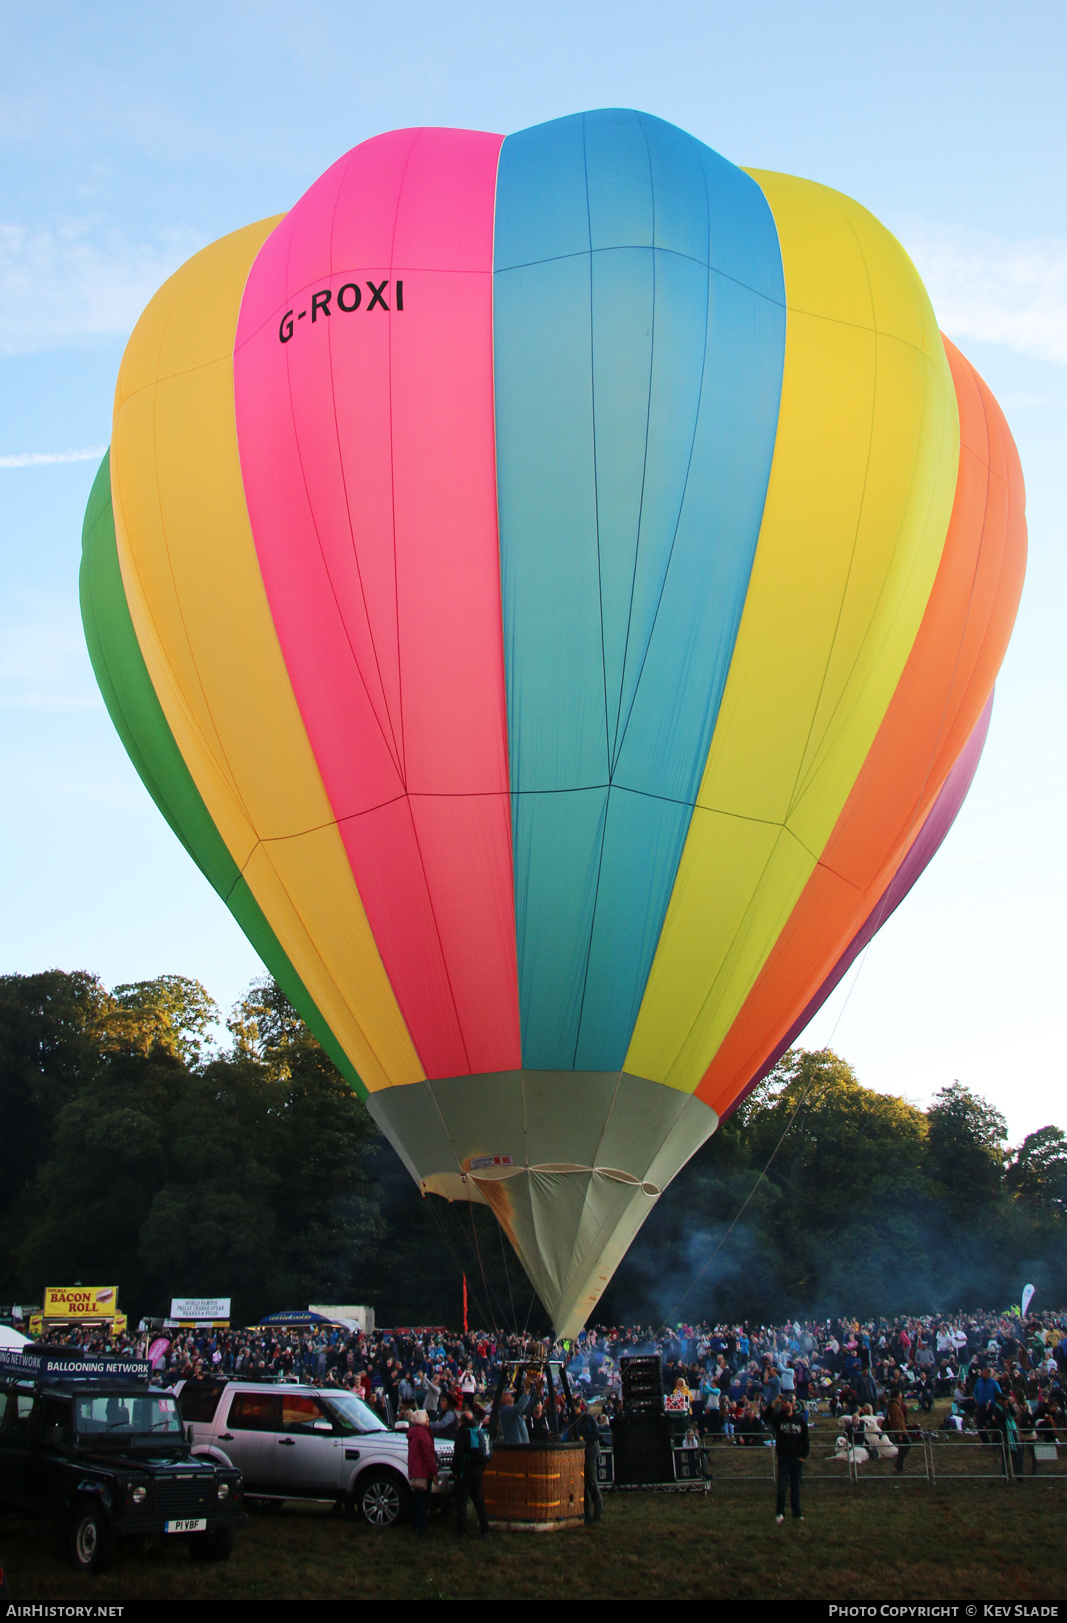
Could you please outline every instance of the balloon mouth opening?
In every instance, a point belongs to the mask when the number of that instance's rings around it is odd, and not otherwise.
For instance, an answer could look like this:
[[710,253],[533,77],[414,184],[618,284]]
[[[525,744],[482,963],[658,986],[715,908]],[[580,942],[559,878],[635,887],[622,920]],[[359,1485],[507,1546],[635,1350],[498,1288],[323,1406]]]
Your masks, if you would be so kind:
[[656,1183],[638,1178],[632,1174],[617,1168],[560,1162],[530,1164],[511,1163],[477,1167],[478,1157],[471,1157],[461,1162],[462,1174],[478,1189],[516,1177],[532,1174],[592,1176],[631,1186],[651,1198],[658,1198],[662,1191]]
[[628,1073],[518,1071],[432,1079],[375,1091],[367,1102],[369,1111],[402,1158],[424,1194],[455,1203],[488,1205],[526,1269],[530,1282],[560,1334],[577,1333],[602,1294],[632,1240],[671,1179],[714,1130],[719,1117],[696,1097]]

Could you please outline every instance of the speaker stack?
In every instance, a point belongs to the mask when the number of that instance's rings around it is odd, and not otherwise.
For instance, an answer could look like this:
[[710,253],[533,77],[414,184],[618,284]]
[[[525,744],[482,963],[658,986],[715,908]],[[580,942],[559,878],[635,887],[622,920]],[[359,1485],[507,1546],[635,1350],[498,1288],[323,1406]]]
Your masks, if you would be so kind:
[[615,1483],[620,1486],[664,1483],[673,1480],[672,1439],[671,1417],[664,1412],[662,1366],[658,1356],[634,1355],[620,1359],[623,1412],[611,1422]]
[[611,1423],[615,1484],[619,1486],[645,1485],[668,1483],[674,1479],[670,1417],[666,1415],[623,1415],[614,1417]]
[[621,1391],[624,1413],[631,1415],[663,1413],[663,1382],[661,1362],[659,1356],[625,1355],[620,1359]]

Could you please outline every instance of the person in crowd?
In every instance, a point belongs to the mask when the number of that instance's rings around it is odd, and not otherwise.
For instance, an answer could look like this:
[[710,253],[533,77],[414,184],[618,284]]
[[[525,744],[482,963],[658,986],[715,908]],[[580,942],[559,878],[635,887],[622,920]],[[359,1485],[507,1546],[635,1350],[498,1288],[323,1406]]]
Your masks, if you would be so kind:
[[777,1367],[772,1364],[768,1364],[764,1372],[763,1381],[762,1406],[765,1411],[771,1409],[777,1400],[781,1391],[781,1378]]
[[429,1428],[432,1434],[447,1439],[453,1439],[456,1435],[459,1418],[450,1398],[442,1393],[438,1405],[438,1420],[429,1423]]
[[777,1460],[776,1523],[781,1525],[784,1520],[786,1497],[788,1491],[792,1515],[795,1520],[802,1520],[800,1489],[803,1463],[810,1453],[809,1429],[806,1418],[802,1413],[795,1413],[792,1399],[781,1397],[767,1415],[768,1424],[774,1435]]
[[921,1366],[921,1370],[915,1385],[914,1396],[919,1408],[925,1413],[929,1414],[933,1411],[935,1396],[933,1384],[928,1366]]
[[975,1416],[975,1425],[983,1441],[988,1442],[992,1440],[993,1420],[995,1412],[1002,1398],[1002,1390],[998,1381],[994,1378],[992,1367],[987,1363],[983,1368],[974,1388]]
[[[769,1326],[706,1324],[674,1326],[594,1326],[583,1340],[552,1345],[529,1335],[478,1329],[468,1334],[436,1329],[365,1333],[339,1326],[176,1329],[168,1326],[115,1334],[109,1325],[46,1331],[44,1340],[85,1350],[145,1357],[152,1344],[156,1378],[167,1387],[191,1378],[287,1379],[330,1390],[342,1385],[366,1399],[388,1424],[393,1420],[385,1400],[390,1384],[406,1413],[421,1408],[447,1435],[457,1423],[453,1412],[496,1384],[502,1364],[562,1356],[580,1374],[571,1391],[598,1388],[607,1418],[621,1410],[620,1368],[626,1353],[658,1350],[665,1370],[664,1389],[669,1395],[679,1379],[700,1395],[691,1409],[701,1432],[721,1430],[726,1441],[763,1445],[769,1438],[757,1415],[777,1369],[785,1397],[790,1368],[794,1371],[794,1409],[802,1395],[801,1359],[808,1359],[809,1419],[820,1410],[849,1416],[867,1406],[884,1412],[898,1387],[906,1405],[943,1412],[951,1400],[953,1426],[972,1431],[986,1378],[994,1384],[992,1399],[1009,1412],[1017,1399],[1023,1455],[1039,1421],[1063,1423],[1064,1388],[1067,1383],[1067,1314],[1056,1312],[1024,1324],[1015,1316],[978,1312],[954,1321],[906,1316],[879,1320],[848,1319]],[[529,1382],[518,1404],[505,1403],[499,1430],[529,1440]],[[982,1411],[978,1431],[993,1438],[1011,1429]],[[468,1393],[469,1371],[477,1377],[478,1393]],[[888,1432],[900,1429],[888,1422],[883,1444],[892,1447]]]
[[[1024,1471],[1024,1459],[1020,1428],[1021,1408],[1012,1392],[1008,1392],[994,1412],[994,1426],[1003,1436],[1006,1453],[1010,1458],[1012,1472],[1017,1480],[1021,1479]],[[1008,1457],[1004,1462],[1005,1475],[1008,1473]]]
[[734,1420],[734,1432],[740,1445],[745,1446],[754,1446],[765,1442],[765,1426],[755,1408],[751,1405],[746,1403]]
[[677,1374],[673,1384],[673,1391],[674,1407],[683,1412],[689,1412],[691,1405],[691,1391],[685,1374]]
[[1055,1447],[1058,1433],[1061,1439],[1066,1421],[1056,1399],[1040,1400],[1032,1416],[1032,1429],[1030,1437],[1030,1451],[1032,1473],[1037,1474],[1039,1459],[1039,1448],[1043,1444],[1046,1450],[1050,1447]]
[[719,1434],[724,1428],[724,1412],[723,1405],[730,1402],[715,1382],[711,1381],[706,1384],[702,1383],[702,1392],[704,1396],[703,1411],[701,1419],[705,1430],[713,1434]]
[[886,1416],[887,1431],[891,1441],[898,1450],[895,1465],[895,1472],[899,1474],[903,1473],[911,1445],[907,1417],[907,1406],[904,1394],[899,1386],[894,1386],[891,1390]]
[[415,1410],[410,1413],[409,1427],[407,1436],[409,1485],[412,1493],[412,1532],[419,1537],[425,1535],[429,1514],[433,1482],[437,1472],[436,1453],[426,1410]]
[[873,1410],[879,1401],[878,1387],[869,1367],[865,1368],[861,1367],[860,1372],[855,1381],[855,1388],[857,1400],[861,1405]]

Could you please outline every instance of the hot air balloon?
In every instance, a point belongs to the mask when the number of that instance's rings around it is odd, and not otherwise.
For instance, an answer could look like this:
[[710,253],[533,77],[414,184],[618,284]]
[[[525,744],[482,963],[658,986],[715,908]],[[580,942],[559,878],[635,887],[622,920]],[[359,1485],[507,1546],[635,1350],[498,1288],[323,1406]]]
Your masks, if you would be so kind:
[[81,602],[91,657],[113,721],[155,802],[427,1194],[488,1203],[509,1235],[560,1334],[582,1326],[654,1201],[801,1026],[931,857],[973,775],[1022,586],[1025,498],[1016,448],[991,392],[938,328],[925,289],[900,244],[857,202],[807,179],[739,168],[678,128],[638,112],[607,110],[560,119],[507,137],[454,129],[406,129],[363,142],[325,172],[286,215],[246,226],[197,253],[155,295],[134,330],[118,373],[112,439],[85,517]]

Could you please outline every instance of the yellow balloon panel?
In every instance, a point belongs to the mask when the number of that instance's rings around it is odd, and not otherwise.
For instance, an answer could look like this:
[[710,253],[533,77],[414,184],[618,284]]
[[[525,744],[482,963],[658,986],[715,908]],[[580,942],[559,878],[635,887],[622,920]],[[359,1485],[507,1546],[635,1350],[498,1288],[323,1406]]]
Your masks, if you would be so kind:
[[233,399],[233,341],[248,268],[275,221],[265,221],[223,239],[194,257],[156,296],[137,325],[124,357],[116,395],[111,466],[117,545],[130,615],[157,697],[206,807],[290,961],[369,1089],[421,1080],[424,1074],[382,966],[282,660],[251,535],[240,470]]
[[698,798],[698,806],[750,825],[751,839],[695,814],[626,1061],[627,1070],[687,1091],[694,1089],[725,1036],[812,872],[881,723],[917,633],[939,563],[955,491],[959,437],[955,392],[928,298],[904,251],[866,210],[826,188],[790,177],[754,172],[774,213],[782,252],[788,313],[779,425],[762,526],[735,651]]

